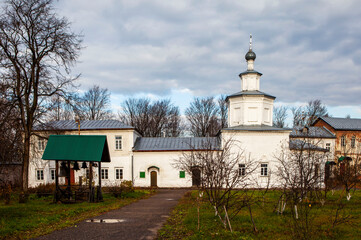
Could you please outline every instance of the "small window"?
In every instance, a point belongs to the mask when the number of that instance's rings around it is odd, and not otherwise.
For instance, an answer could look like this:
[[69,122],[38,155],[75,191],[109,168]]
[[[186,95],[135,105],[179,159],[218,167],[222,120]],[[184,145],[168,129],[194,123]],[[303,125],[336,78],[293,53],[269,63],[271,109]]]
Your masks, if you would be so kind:
[[140,178],[145,178],[145,172],[140,172]]
[[116,168],[115,171],[115,178],[116,180],[120,180],[123,179],[123,169],[121,168]]
[[90,173],[89,169],[86,169],[86,179],[89,179],[89,173]]
[[51,180],[55,180],[55,169],[50,169],[50,178]]
[[345,136],[342,136],[341,139],[341,146],[344,146],[342,147],[346,146],[346,141]]
[[355,148],[355,147],[356,143],[355,145],[356,141],[356,137],[354,136],[352,136],[351,141],[351,148]]
[[239,164],[239,176],[245,176],[246,170],[245,164]]
[[36,178],[39,182],[40,181],[44,180],[44,171],[42,169],[38,169],[36,172]]
[[118,150],[122,150],[122,136],[115,136],[115,149]]
[[326,143],[326,144],[325,148],[330,151],[331,147],[331,144],[330,143]]
[[185,171],[179,171],[179,178],[185,178]]
[[101,179],[107,180],[108,178],[108,169],[101,169]]
[[41,138],[38,138],[38,150],[40,151],[44,151],[45,150],[45,146],[46,144],[45,139]]
[[268,164],[261,164],[261,176],[268,176]]

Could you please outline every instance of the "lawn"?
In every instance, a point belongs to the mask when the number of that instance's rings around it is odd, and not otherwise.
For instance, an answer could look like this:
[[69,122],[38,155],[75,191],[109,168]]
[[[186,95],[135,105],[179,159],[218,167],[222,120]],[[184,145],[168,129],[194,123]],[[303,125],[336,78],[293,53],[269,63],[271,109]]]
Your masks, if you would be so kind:
[[136,190],[134,191],[123,195],[122,198],[116,198],[109,194],[104,194],[104,201],[97,203],[90,203],[86,202],[70,204],[53,203],[53,199],[52,196],[38,198],[35,194],[31,194],[27,203],[19,204],[16,200],[16,195],[10,205],[5,205],[3,200],[0,203],[0,239],[27,239],[32,238],[49,233],[55,230],[74,225],[82,220],[99,215],[110,210],[117,209],[150,195],[150,191],[144,190]]
[[[252,205],[252,212],[258,232],[254,233],[248,209],[242,209],[240,213],[234,218],[231,221],[233,232],[224,229],[219,219],[204,197],[200,204],[200,228],[198,231],[197,203],[196,199],[197,191],[188,194],[182,199],[174,210],[167,222],[158,233],[158,239],[300,239],[294,237],[293,224],[291,212],[291,208],[286,205],[285,212],[281,215],[275,211],[277,205],[280,192],[275,190],[267,193],[264,202],[261,201],[256,204]],[[342,201],[346,206],[339,212],[339,216],[350,216],[347,223],[342,223],[333,227],[331,223],[336,212],[334,204],[336,199],[340,196],[341,191],[336,191],[333,195],[330,192],[329,200],[322,206],[318,203],[307,203],[306,206],[310,208],[310,215],[311,233],[306,239],[361,239],[361,191],[356,191],[348,202],[346,198]]]

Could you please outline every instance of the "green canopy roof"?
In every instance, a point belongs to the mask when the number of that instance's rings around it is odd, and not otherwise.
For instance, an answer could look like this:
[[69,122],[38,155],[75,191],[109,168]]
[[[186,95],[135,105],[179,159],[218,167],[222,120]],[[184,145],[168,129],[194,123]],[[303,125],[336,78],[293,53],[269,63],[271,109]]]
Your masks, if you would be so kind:
[[107,140],[105,135],[50,135],[48,141],[48,142],[42,157],[43,160],[51,160],[74,161],[104,162],[110,162],[110,158]]

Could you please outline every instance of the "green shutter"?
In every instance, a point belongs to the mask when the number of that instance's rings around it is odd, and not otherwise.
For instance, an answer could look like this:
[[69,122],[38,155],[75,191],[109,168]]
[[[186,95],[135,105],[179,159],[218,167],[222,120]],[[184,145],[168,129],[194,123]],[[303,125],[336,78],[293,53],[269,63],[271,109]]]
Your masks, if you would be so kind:
[[145,178],[145,172],[140,172],[140,178]]
[[179,178],[185,178],[185,171],[180,171],[179,174]]

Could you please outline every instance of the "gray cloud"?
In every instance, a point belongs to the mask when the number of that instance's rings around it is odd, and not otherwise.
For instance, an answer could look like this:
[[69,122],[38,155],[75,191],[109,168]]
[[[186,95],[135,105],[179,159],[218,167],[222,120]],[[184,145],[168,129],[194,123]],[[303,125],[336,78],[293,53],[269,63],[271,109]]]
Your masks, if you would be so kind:
[[254,50],[257,54],[256,69],[264,74],[261,84],[262,90],[276,96],[281,102],[300,102],[318,98],[330,105],[358,105],[361,100],[360,90],[361,40],[361,10],[357,0],[351,1],[235,1],[123,1],[113,0],[91,1],[79,0],[75,1],[65,0],[57,3],[59,11],[73,22],[73,29],[83,32],[85,48],[75,71],[83,72],[81,82],[83,89],[95,84],[109,88],[113,94],[133,94],[144,92],[161,95],[169,94],[172,89],[188,89],[195,95],[230,94],[239,90],[240,86],[238,74],[246,69],[244,55],[248,49],[248,37],[251,32],[254,37]]

